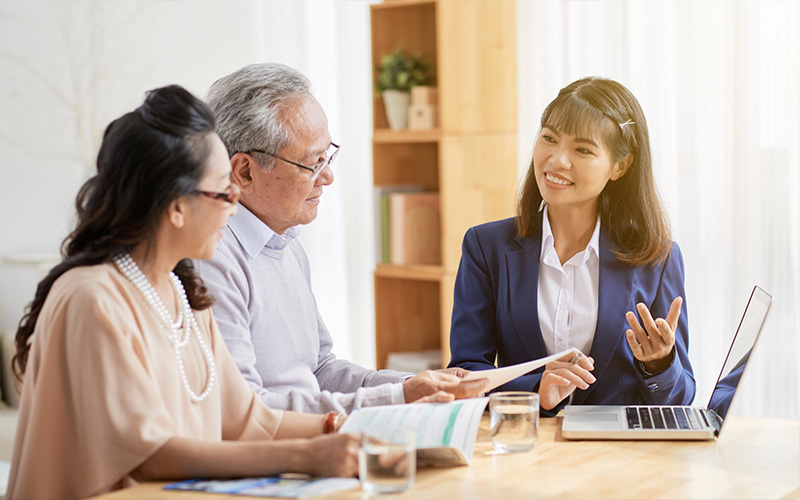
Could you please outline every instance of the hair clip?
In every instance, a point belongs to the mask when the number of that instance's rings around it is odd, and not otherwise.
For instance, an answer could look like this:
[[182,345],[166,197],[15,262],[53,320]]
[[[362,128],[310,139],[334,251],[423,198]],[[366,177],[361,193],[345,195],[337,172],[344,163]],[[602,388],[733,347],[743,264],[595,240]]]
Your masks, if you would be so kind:
[[632,125],[636,123],[630,119],[623,123],[619,124],[620,128],[623,128],[628,125]]

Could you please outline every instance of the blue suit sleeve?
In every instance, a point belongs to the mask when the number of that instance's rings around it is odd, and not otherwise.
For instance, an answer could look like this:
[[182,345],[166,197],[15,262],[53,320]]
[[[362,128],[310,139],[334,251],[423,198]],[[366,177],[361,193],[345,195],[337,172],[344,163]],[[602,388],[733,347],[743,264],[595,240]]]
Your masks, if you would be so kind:
[[[495,368],[495,362],[498,352],[497,296],[496,283],[483,247],[475,227],[466,232],[462,246],[462,255],[455,284],[453,312],[450,337],[451,359],[449,366],[456,366],[475,371]],[[528,374],[508,382],[492,391],[532,391],[539,382],[543,368],[536,373]]]
[[450,341],[451,356],[450,367],[460,367],[471,370],[484,370],[494,368],[497,351],[497,339],[495,294],[490,272],[481,248],[475,229],[471,228],[467,232],[462,243],[462,255],[457,274],[454,292],[454,304],[451,324]]
[[642,378],[653,400],[649,404],[664,405],[688,405],[692,403],[696,390],[696,386],[691,365],[688,356],[688,321],[687,304],[684,285],[684,266],[681,251],[675,242],[664,266],[658,290],[653,302],[650,306],[651,315],[655,318],[666,318],[670,305],[673,299],[679,296],[684,298],[681,308],[681,312],[675,333],[674,358],[673,363],[665,370],[652,376]]

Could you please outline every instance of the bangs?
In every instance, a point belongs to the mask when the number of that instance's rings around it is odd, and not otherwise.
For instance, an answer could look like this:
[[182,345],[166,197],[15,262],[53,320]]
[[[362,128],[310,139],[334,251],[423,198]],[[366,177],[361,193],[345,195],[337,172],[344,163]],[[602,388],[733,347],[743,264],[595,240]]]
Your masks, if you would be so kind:
[[560,133],[564,133],[577,137],[591,139],[598,143],[602,142],[607,147],[611,145],[614,134],[614,126],[610,118],[583,99],[579,97],[574,93],[569,93],[558,97],[548,106],[542,116],[540,128],[547,127]]

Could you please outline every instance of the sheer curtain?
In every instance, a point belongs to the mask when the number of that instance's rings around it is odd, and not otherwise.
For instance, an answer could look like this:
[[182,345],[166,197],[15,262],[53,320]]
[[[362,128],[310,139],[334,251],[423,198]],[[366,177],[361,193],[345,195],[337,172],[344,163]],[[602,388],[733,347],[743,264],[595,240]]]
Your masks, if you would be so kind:
[[695,404],[705,405],[753,285],[758,284],[776,298],[754,358],[732,409],[733,414],[798,418],[800,376],[800,126],[800,3],[789,1],[692,1],[629,2],[611,1],[518,1],[520,126],[520,169],[526,168],[541,111],[563,85],[589,74],[614,78],[629,87],[641,102],[648,120],[657,182],[671,219],[674,237],[684,251],[690,335],[690,352],[698,388]]

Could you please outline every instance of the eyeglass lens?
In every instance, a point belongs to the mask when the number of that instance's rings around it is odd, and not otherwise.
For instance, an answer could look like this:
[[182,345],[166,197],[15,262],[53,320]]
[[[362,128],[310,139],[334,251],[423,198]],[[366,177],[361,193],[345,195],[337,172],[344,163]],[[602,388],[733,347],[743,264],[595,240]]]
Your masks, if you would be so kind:
[[337,156],[339,150],[339,146],[331,142],[331,145],[326,152],[324,158],[314,166],[312,177],[315,178],[320,174],[324,167],[329,166]]

